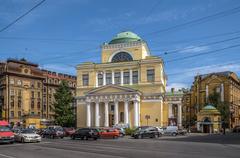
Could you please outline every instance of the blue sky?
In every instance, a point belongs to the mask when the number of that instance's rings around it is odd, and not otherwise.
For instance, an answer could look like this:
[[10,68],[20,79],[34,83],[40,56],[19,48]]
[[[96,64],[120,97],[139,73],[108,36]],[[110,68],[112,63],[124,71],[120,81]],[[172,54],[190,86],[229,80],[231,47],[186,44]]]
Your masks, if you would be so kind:
[[[210,21],[193,25],[187,25],[177,29],[151,34],[153,32],[167,28],[222,11],[234,8],[240,5],[240,0],[130,0],[123,0],[119,1],[107,0],[47,0],[45,3],[5,31],[0,33],[0,60],[4,60],[8,58],[25,58],[33,62],[37,63],[43,68],[66,73],[75,74],[75,70],[74,66],[82,62],[87,61],[100,62],[100,57],[101,53],[100,46],[103,42],[107,42],[119,32],[129,30],[135,32],[147,42],[150,48],[152,55],[161,55],[165,62],[165,71],[168,76],[168,87],[189,87],[191,84],[195,75],[209,72],[230,70],[239,74],[240,70],[240,47],[231,48],[223,51],[210,54],[173,62],[166,62],[170,60],[200,53],[207,52],[231,46],[240,44],[240,39],[233,40],[213,45],[203,46],[198,46],[204,44],[234,38],[240,36],[240,16],[240,12],[220,18],[210,20]],[[5,26],[39,2],[41,0],[0,0],[0,28]],[[180,48],[180,51],[167,55],[163,52],[169,52]],[[232,34],[224,35],[221,34],[236,32]]]

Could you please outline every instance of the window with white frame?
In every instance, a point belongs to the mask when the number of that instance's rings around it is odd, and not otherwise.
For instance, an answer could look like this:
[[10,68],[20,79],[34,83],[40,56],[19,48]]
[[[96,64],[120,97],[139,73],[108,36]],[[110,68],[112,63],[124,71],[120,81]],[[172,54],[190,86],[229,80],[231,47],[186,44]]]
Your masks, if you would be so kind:
[[132,82],[133,84],[137,84],[138,82],[138,71],[133,71],[132,74]]
[[112,74],[113,73],[109,72],[107,73],[106,74],[106,85],[111,84],[112,84]]
[[83,86],[88,86],[89,84],[89,75],[87,74],[83,74],[82,76]]
[[150,82],[154,82],[155,80],[155,70],[153,69],[148,69],[147,72],[147,81]]
[[117,84],[121,84],[121,73],[119,72],[115,72],[114,75],[114,83]]
[[122,82],[125,84],[129,84],[130,79],[130,75],[129,71],[125,71],[127,72],[124,72],[123,77],[124,81]]
[[103,74],[102,73],[98,73],[98,84],[99,86],[103,85]]

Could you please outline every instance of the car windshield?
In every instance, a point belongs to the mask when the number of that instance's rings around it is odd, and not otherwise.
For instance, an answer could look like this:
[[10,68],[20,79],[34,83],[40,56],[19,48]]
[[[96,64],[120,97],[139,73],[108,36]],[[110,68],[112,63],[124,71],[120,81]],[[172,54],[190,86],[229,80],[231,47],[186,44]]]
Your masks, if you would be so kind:
[[21,131],[21,133],[30,134],[35,133],[34,130],[30,129],[25,129]]
[[0,132],[10,132],[11,131],[9,127],[4,126],[0,126]]

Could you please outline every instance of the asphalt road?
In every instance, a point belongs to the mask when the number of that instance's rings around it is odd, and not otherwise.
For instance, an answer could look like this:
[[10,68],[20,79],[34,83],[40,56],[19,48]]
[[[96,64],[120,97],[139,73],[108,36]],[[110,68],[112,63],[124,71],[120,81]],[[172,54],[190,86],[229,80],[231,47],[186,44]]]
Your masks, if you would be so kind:
[[[176,158],[174,157],[183,158],[215,158],[240,158],[240,134],[237,135],[226,135],[228,136],[210,135],[206,136],[202,135],[196,136],[188,136],[180,137],[182,136],[172,137],[163,137],[159,139],[139,139],[135,140],[128,137],[120,138],[116,140],[110,139],[103,139],[95,141],[93,140],[85,141],[87,140],[71,140],[67,138],[63,139],[45,139],[40,143],[26,143],[24,144],[16,143],[12,145],[0,145],[0,158],[109,158],[123,157],[142,158],[161,158],[159,157]],[[221,141],[215,141],[221,139]],[[234,141],[237,139],[239,141]]]

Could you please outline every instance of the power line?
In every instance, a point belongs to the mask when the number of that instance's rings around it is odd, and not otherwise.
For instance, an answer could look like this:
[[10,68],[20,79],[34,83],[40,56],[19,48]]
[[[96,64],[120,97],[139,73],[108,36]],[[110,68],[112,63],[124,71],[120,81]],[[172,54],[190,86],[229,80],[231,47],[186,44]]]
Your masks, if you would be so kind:
[[190,47],[182,48],[183,49],[178,49],[170,51],[164,51],[166,52],[158,55],[164,55],[173,54],[187,50],[195,49],[197,47],[202,47],[211,45],[215,45],[221,43],[230,41],[238,39],[240,39],[240,36],[236,36],[238,37],[235,37],[223,40],[212,42],[198,45]]
[[37,4],[34,6],[29,10],[17,18],[6,26],[1,29],[0,28],[0,32],[3,32],[4,31],[13,25],[18,21],[27,15],[42,4],[47,0],[43,0],[41,1]]
[[219,52],[225,50],[233,48],[238,47],[240,46],[240,44],[236,44],[238,45],[233,45],[223,48],[211,51],[200,53],[197,54],[184,57],[177,58],[170,60],[164,61],[167,62],[169,62],[167,63],[181,60],[183,60],[199,56],[211,54]]
[[145,36],[152,35],[162,32],[166,32],[179,28],[189,25],[202,23],[207,22],[211,20],[215,20],[215,19],[227,16],[240,12],[240,6],[227,10],[220,12],[207,16],[203,17],[187,22],[180,24],[167,28],[159,30],[152,32],[149,33],[144,35]]
[[[173,73],[167,74],[167,76],[182,75],[184,74],[182,73],[192,72],[202,70],[209,69],[206,67],[210,67],[210,66],[205,66],[205,68],[200,68],[192,70],[184,71]],[[232,65],[236,63],[239,63],[240,59],[239,59],[235,61],[230,63],[219,64],[215,65],[211,65],[211,67],[211,68],[214,67],[222,67]]]

